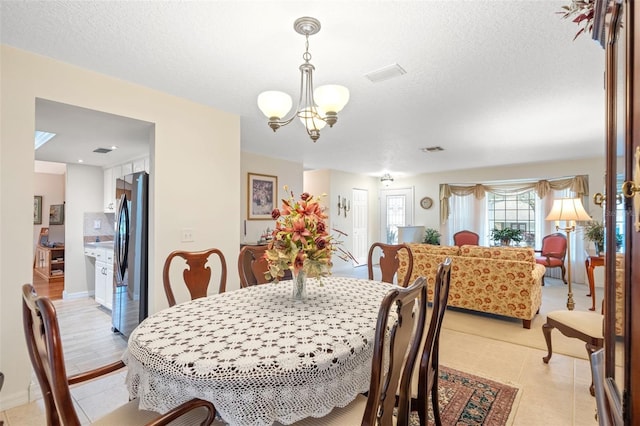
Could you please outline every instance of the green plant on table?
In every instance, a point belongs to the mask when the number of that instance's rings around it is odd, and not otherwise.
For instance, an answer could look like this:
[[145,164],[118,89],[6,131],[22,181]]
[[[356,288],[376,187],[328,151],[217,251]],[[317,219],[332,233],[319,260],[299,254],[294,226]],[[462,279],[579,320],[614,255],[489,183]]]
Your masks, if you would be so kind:
[[518,243],[522,241],[523,237],[522,231],[519,229],[505,228],[501,229],[495,228],[491,230],[490,237],[494,242],[499,243],[504,246],[508,246],[512,241]]
[[427,228],[425,231],[425,235],[423,241],[423,243],[434,245],[440,245],[440,238],[441,234],[435,229],[431,228]]
[[604,249],[604,235],[605,231],[603,223],[598,221],[590,221],[585,225],[584,230],[584,238],[594,243],[596,247],[596,251],[599,252]]

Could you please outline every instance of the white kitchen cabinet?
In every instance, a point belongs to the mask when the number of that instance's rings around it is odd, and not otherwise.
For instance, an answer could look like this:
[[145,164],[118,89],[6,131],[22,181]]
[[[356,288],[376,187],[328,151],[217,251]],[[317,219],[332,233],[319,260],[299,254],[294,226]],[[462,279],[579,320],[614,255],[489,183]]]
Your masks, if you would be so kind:
[[93,254],[96,260],[95,263],[95,271],[94,275],[95,279],[95,295],[94,295],[96,302],[112,310],[113,294],[113,250],[101,248],[95,248],[97,249],[90,250],[88,254],[85,248],[85,255],[89,255]]
[[132,169],[134,173],[136,172],[140,172],[145,171],[145,160],[146,159],[143,158],[133,161],[133,164]]
[[116,208],[115,191],[115,179],[113,173],[114,172],[113,168],[109,168],[104,170],[103,177],[103,184],[104,212],[109,213],[114,213]]
[[133,173],[133,163],[125,163],[121,165],[121,176],[125,176],[129,174]]

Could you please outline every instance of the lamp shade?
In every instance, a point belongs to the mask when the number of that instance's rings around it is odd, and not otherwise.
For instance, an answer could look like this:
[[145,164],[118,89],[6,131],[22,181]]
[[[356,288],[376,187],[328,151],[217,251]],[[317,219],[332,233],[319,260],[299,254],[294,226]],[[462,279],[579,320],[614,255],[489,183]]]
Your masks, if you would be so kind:
[[275,117],[280,118],[285,117],[292,107],[292,98],[286,93],[278,91],[264,91],[258,96],[257,103],[260,109],[267,118],[271,118]]
[[589,221],[592,219],[585,210],[580,199],[578,198],[563,198],[554,200],[552,208],[549,214],[547,215],[546,220],[552,221]]
[[320,130],[326,126],[326,122],[319,118],[318,114],[314,114],[309,108],[305,108],[298,113],[298,116],[303,124],[309,130]]
[[341,111],[348,102],[350,96],[349,91],[346,87],[339,85],[324,85],[314,89],[314,99],[317,104],[323,111],[336,113]]

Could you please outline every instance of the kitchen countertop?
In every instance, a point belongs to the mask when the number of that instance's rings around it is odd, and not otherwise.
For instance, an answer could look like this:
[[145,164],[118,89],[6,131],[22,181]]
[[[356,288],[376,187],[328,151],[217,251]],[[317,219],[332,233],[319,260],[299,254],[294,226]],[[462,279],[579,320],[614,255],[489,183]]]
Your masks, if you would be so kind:
[[101,241],[99,242],[89,242],[84,244],[85,247],[90,248],[102,248],[113,249],[114,247],[114,241]]

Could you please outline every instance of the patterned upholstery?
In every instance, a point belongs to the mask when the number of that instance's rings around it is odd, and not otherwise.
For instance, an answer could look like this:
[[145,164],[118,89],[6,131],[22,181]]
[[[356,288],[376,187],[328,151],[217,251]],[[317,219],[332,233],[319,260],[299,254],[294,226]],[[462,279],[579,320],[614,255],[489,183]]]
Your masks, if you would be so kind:
[[[432,246],[424,244],[409,244],[414,257],[414,266],[411,281],[422,275],[427,279],[429,301],[432,301],[434,282],[438,265],[448,256],[452,258],[451,281],[448,305],[456,307],[512,317],[524,320],[524,325],[527,329],[541,305],[541,281],[546,267],[535,263],[533,248],[498,247],[494,248],[474,246]],[[407,271],[402,265],[398,271],[398,279],[402,279]]]
[[616,253],[616,272],[615,276],[616,296],[616,310],[615,329],[616,335],[621,336],[623,335],[624,327],[624,260],[624,254],[620,253]]

